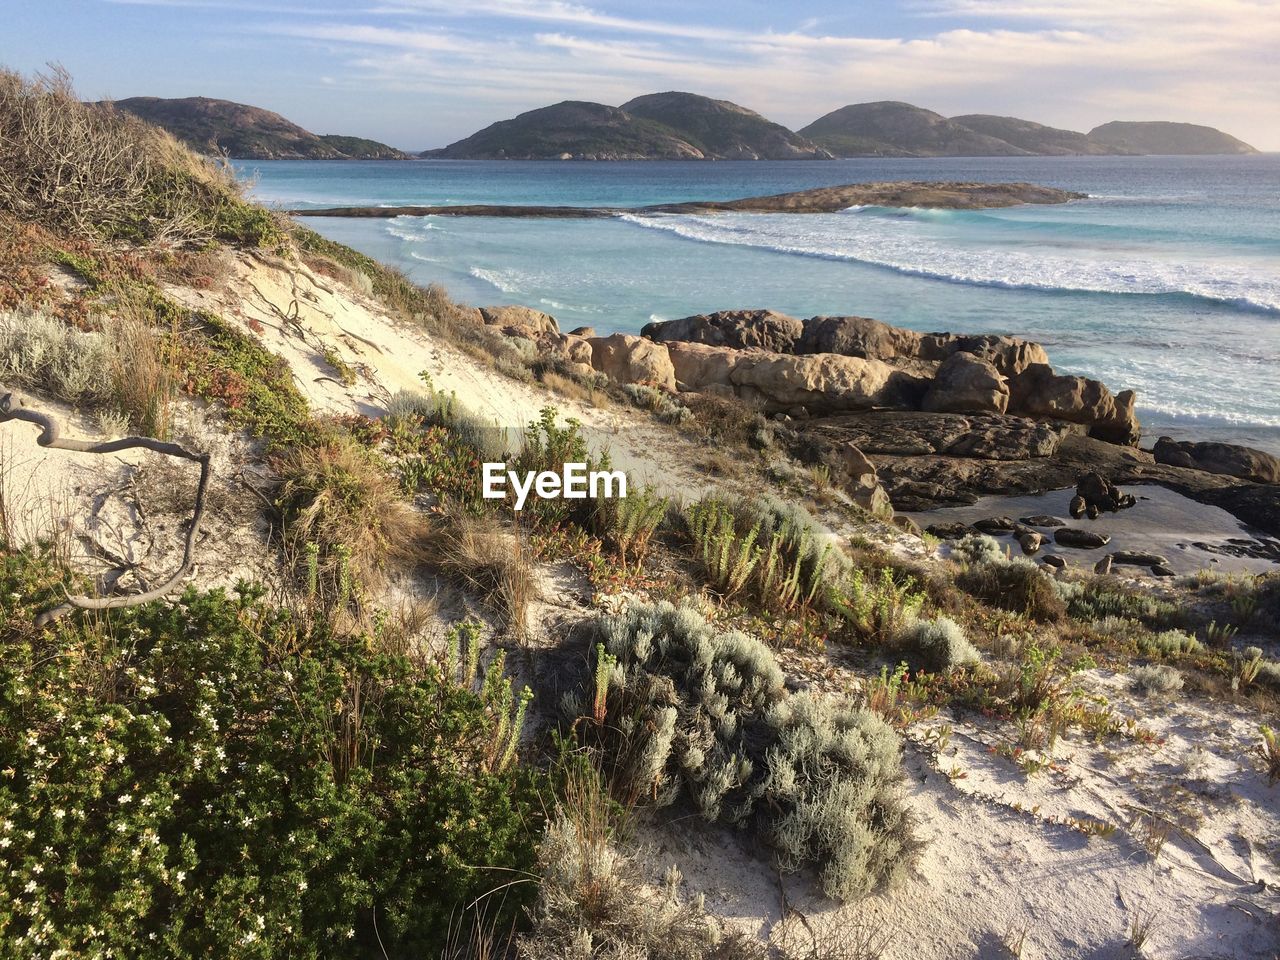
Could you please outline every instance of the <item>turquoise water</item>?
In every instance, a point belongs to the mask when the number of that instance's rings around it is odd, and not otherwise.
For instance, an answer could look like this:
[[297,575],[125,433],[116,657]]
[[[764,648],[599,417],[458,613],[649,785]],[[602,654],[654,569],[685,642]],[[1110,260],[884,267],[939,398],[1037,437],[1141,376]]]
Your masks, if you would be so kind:
[[419,282],[443,282],[457,298],[474,303],[518,302],[546,309],[567,329],[585,324],[602,331],[636,331],[647,321],[727,308],[766,307],[797,315],[859,314],[922,330],[1013,333],[1043,342],[1056,366],[1137,390],[1146,433],[1230,440],[1280,452],[1280,155],[1216,158],[1000,158],[724,163],[499,163],[431,161],[407,163],[263,162],[244,166],[258,198],[288,206],[502,203],[622,206],[760,195],[841,183],[893,179],[1024,180],[1086,192],[1091,199],[1063,205],[969,212],[861,207],[830,215],[625,216],[606,220],[567,221],[441,217],[376,220],[311,219],[314,229],[403,269]]

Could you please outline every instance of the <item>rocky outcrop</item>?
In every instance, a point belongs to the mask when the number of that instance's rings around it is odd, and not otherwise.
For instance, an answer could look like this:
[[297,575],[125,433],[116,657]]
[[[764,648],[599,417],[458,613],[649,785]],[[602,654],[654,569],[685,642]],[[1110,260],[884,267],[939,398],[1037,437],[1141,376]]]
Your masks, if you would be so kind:
[[977,413],[1004,414],[1008,406],[1010,393],[1006,378],[988,361],[969,353],[955,353],[941,365],[922,402],[922,410],[932,412]]
[[1153,453],[1157,463],[1183,467],[1270,484],[1280,484],[1280,458],[1252,448],[1217,442],[1180,442],[1167,437],[1160,437],[1154,446]]
[[894,512],[890,499],[879,481],[875,466],[855,444],[847,443],[839,450],[846,480],[844,486],[853,502],[878,518],[892,520]]
[[738,395],[745,400],[759,402],[766,411],[803,407],[808,413],[870,409],[878,406],[902,406],[906,403],[901,375],[890,366],[880,361],[829,354],[795,356],[760,352],[744,352],[729,376]]
[[594,369],[606,374],[619,383],[643,383],[674,391],[676,387],[676,375],[666,346],[641,337],[618,333],[610,336],[589,338],[586,342],[590,344],[592,353],[591,364]]
[[1135,445],[1140,436],[1140,427],[1134,411],[1135,393],[1127,390],[1115,395],[1099,381],[1079,376],[1058,374],[1046,363],[1034,363],[1010,379],[1009,411],[1032,417],[1057,419],[1087,425],[1091,436],[1113,443]]
[[642,328],[641,335],[660,342],[685,342],[740,349],[760,349],[781,353],[804,352],[796,349],[804,332],[804,323],[798,319],[768,310],[741,310],[691,316],[677,320],[651,323]]
[[653,345],[667,351],[673,366],[676,381],[682,390],[736,397],[766,411],[821,412],[864,410],[879,406],[906,407],[915,382],[887,364],[875,360],[827,354],[797,356],[760,350],[740,350],[697,343],[674,342]]
[[524,327],[536,333],[548,333],[559,334],[559,328],[555,318],[546,313],[523,306],[511,305],[479,307],[485,325],[508,327]]

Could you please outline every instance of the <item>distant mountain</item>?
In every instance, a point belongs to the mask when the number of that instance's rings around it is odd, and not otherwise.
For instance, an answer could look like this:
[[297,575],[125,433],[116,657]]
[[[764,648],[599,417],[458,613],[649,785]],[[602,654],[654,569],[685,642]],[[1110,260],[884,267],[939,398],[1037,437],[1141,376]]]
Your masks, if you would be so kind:
[[650,159],[703,159],[703,153],[668,127],[655,121],[633,116],[618,108],[586,101],[564,101],[553,105],[525,112],[511,119],[497,122],[464,139],[438,150],[425,151],[421,156],[449,159],[596,159],[619,160]]
[[1247,143],[1211,127],[1186,123],[1155,121],[1151,122],[1113,121],[1094,128],[1088,135],[1091,140],[1133,153],[1163,155],[1251,154],[1259,152]]
[[1123,147],[1094,140],[1084,133],[1051,127],[1018,118],[979,114],[951,117],[951,121],[977,133],[999,139],[1029,153],[1040,155],[1104,155],[1123,154],[1131,152]]
[[683,139],[698,149],[705,157],[735,160],[829,159],[831,155],[825,150],[779,124],[770,121],[759,114],[735,103],[683,92],[665,92],[638,97],[622,105],[619,109],[633,116],[658,122],[673,130]]
[[362,138],[336,135],[316,135],[274,112],[225,100],[202,97],[178,98],[135,97],[113,102],[115,107],[158,125],[200,152],[221,154],[238,159],[407,159],[408,155],[390,146]]
[[937,113],[904,102],[880,101],[846,106],[827,114],[800,130],[800,134],[839,156],[879,155],[884,156],[1008,156],[1027,155],[1031,152],[996,137],[972,130]]
[[830,154],[786,128],[736,104],[683,92],[669,92],[638,97],[619,107],[583,101],[567,101],[523,113],[510,120],[501,121],[444,148],[424,152],[421,156],[452,159],[579,159],[604,160],[689,159],[830,159]]

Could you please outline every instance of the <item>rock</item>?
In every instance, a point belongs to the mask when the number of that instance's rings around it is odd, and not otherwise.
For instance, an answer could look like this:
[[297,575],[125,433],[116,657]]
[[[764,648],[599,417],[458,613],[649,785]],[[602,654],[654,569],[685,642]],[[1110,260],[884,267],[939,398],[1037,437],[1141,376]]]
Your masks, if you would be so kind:
[[1151,566],[1151,572],[1155,575],[1161,577],[1173,577],[1177,575],[1171,568],[1163,564],[1159,564]]
[[1030,531],[1018,534],[1018,541],[1024,554],[1029,556],[1035,554],[1041,548],[1044,538],[1040,533]]
[[1113,561],[1111,555],[1107,555],[1100,559],[1094,566],[1094,573],[1100,575],[1108,575],[1112,572]]
[[548,314],[527,307],[515,305],[491,306],[478,308],[486,325],[527,327],[537,332],[557,334],[560,332],[555,318]]
[[985,413],[1004,414],[1009,401],[1009,390],[1006,379],[990,362],[968,353],[956,353],[942,364],[923,399],[922,409],[930,412]]
[[1202,470],[1207,472],[1250,480],[1261,483],[1280,484],[1280,458],[1252,448],[1225,443],[1176,441],[1168,437],[1160,437],[1154,446],[1153,453],[1157,463]]
[[1047,566],[1054,569],[1059,570],[1065,569],[1067,565],[1066,559],[1058,555],[1049,554],[1042,557],[1042,562]]
[[899,386],[900,373],[881,361],[828,354],[793,356],[760,352],[744,352],[730,374],[731,381],[742,399],[761,401],[766,410],[804,406],[811,411],[833,411],[866,409],[884,406],[902,406],[904,402]]
[[805,328],[800,320],[769,310],[738,310],[691,316],[676,320],[649,323],[642,328],[642,335],[660,342],[680,341],[740,349],[760,349],[780,353],[793,353]]
[[1079,519],[1083,517],[1087,509],[1087,503],[1083,497],[1077,494],[1070,500],[1068,511],[1070,516],[1074,519]]
[[803,321],[803,331],[797,353],[830,353],[886,361],[904,358],[917,358],[921,352],[922,335],[914,331],[892,326],[874,319],[852,316],[819,316]]
[[1003,516],[982,519],[974,522],[973,526],[981,532],[989,534],[999,534],[1013,531],[1015,527],[1015,522],[1011,517]]
[[1156,554],[1123,550],[1112,552],[1109,556],[1112,561],[1118,565],[1148,566],[1167,565],[1169,561],[1164,557]]
[[557,337],[558,348],[557,352],[564,356],[569,362],[576,364],[584,364],[589,367],[592,363],[594,352],[591,344],[588,340],[573,334],[562,334]]
[[1065,522],[1056,517],[1047,515],[1035,515],[1021,518],[1019,522],[1028,526],[1039,527],[1046,527],[1050,528],[1064,526]]
[[1062,527],[1054,531],[1054,542],[1062,546],[1081,549],[1095,549],[1104,546],[1110,542],[1110,536],[1076,528]]
[[676,387],[676,377],[671,359],[665,346],[643,338],[619,333],[606,337],[589,338],[586,342],[590,344],[592,351],[592,365],[594,369],[606,374],[619,383],[643,383],[674,391]]
[[1007,461],[1032,459],[1053,456],[1065,436],[1081,428],[1065,424],[1040,423],[1026,418],[994,415],[965,415],[898,410],[879,410],[825,418],[815,425],[815,430],[850,439],[869,455],[906,456],[942,455],[949,457]]
[[1090,471],[1077,478],[1076,499],[1083,499],[1090,519],[1095,519],[1100,512],[1113,512],[1133,506],[1136,501],[1133,496],[1124,494],[1110,481],[1095,471]]
[[854,503],[873,515],[882,519],[894,519],[894,513],[891,501],[878,479],[874,465],[855,444],[846,443],[842,449],[842,463],[846,476],[845,488]]
[[1036,417],[1054,418],[1087,425],[1091,435],[1108,442],[1135,446],[1140,435],[1140,428],[1134,410],[1135,395],[1130,390],[1114,396],[1100,381],[1082,377],[1056,374],[1047,363],[1033,363],[1010,379],[1009,412]]
[[568,332],[570,335],[585,338],[591,338],[596,336],[596,332],[594,328],[590,326],[580,326]]
[[697,392],[712,392],[730,396],[736,396],[731,380],[731,374],[744,355],[740,352],[727,348],[680,342],[672,342],[665,345],[680,389]]
[[932,524],[925,528],[926,532],[940,539],[951,540],[958,540],[974,532],[973,528],[967,524],[956,522],[946,522],[942,523]]
[[902,515],[897,515],[892,518],[892,523],[901,530],[917,537],[921,536],[923,532],[919,526],[912,518]]

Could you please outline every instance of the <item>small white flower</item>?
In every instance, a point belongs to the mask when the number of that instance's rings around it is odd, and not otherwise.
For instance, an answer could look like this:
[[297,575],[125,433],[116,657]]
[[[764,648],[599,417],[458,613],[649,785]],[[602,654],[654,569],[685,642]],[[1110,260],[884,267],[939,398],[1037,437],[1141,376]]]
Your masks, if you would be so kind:
[[60,820],[64,818],[66,814],[65,810],[58,808],[53,811],[54,819]]

